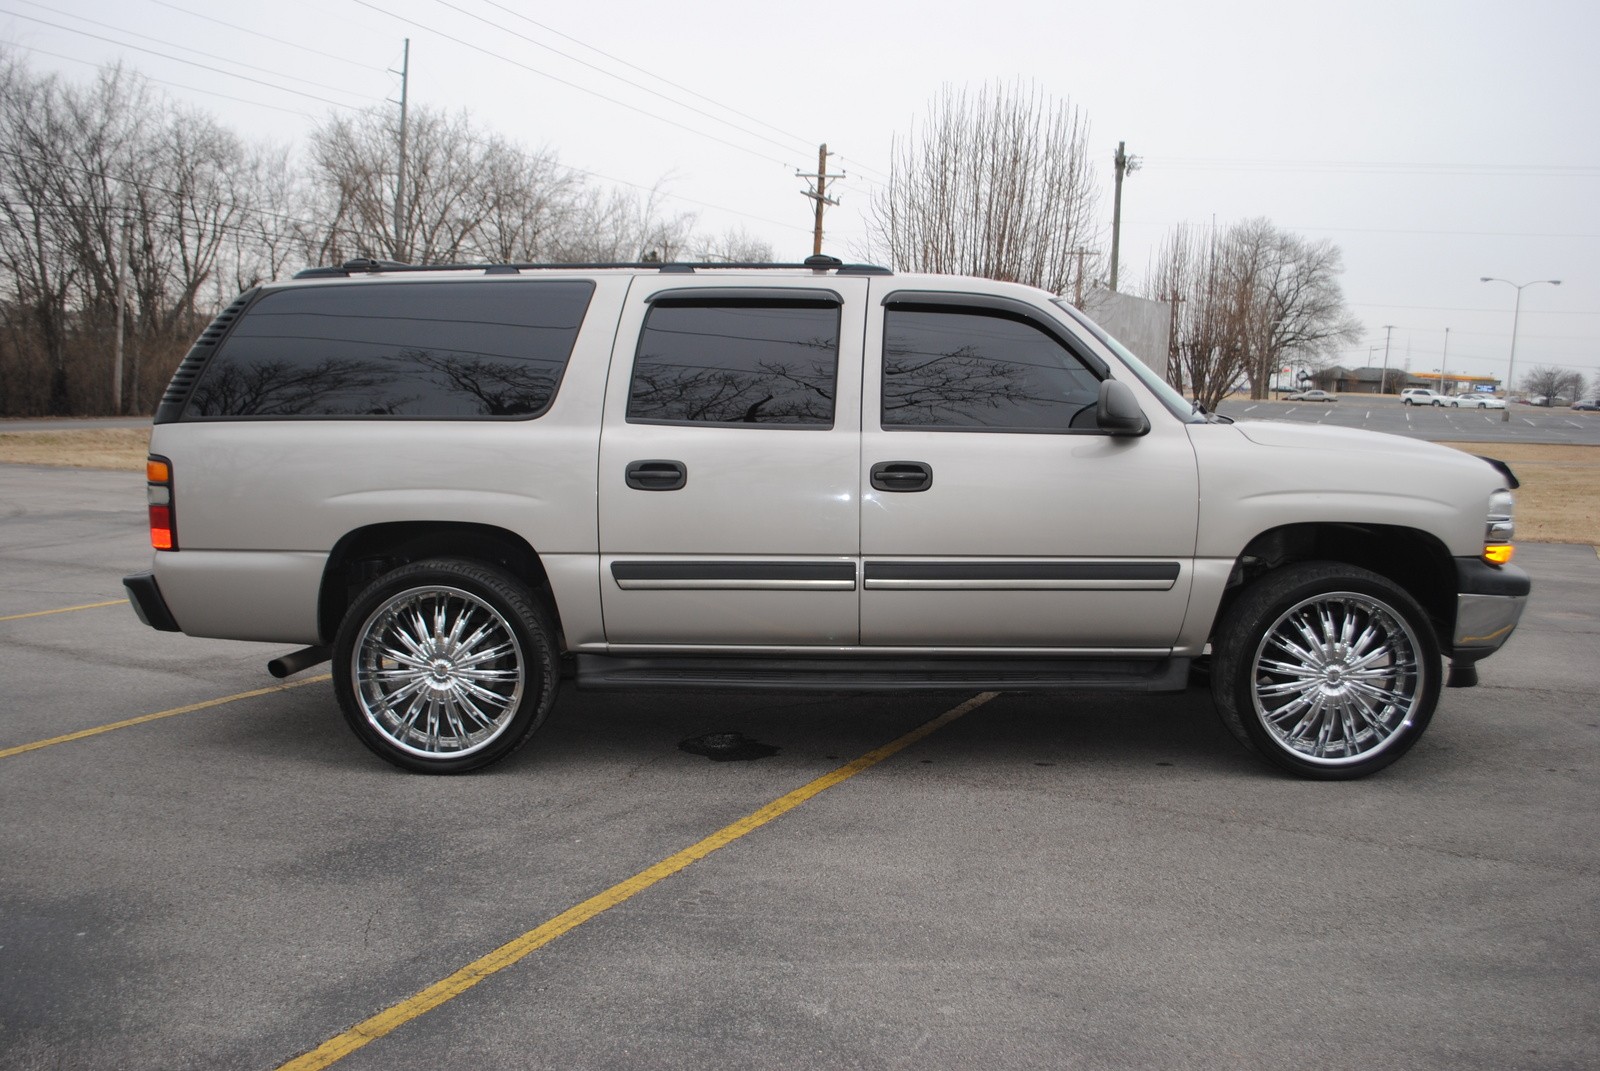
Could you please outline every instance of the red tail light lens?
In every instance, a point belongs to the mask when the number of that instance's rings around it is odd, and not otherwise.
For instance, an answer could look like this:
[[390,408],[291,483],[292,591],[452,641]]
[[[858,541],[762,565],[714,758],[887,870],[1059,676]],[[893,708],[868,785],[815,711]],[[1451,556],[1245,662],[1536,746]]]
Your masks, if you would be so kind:
[[147,495],[151,546],[157,550],[178,550],[172,488],[172,468],[169,460],[152,454],[147,461]]

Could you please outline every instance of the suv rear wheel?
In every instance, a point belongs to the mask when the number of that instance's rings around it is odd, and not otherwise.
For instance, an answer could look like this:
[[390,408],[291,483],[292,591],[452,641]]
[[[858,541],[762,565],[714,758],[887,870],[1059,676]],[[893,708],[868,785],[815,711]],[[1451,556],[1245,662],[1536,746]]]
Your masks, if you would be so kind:
[[1222,720],[1242,742],[1279,767],[1312,779],[1350,779],[1373,773],[1399,758],[1423,734],[1438,700],[1441,672],[1440,652],[1426,613],[1406,592],[1380,575],[1342,563],[1314,562],[1287,566],[1258,580],[1240,596],[1222,620],[1213,653],[1212,692]]
[[506,757],[524,743],[545,719],[553,702],[559,677],[549,615],[526,587],[498,569],[469,560],[433,559],[406,565],[377,579],[352,603],[337,633],[333,661],[335,687],[345,718],[363,744],[387,761],[411,771],[456,774],[480,768]]

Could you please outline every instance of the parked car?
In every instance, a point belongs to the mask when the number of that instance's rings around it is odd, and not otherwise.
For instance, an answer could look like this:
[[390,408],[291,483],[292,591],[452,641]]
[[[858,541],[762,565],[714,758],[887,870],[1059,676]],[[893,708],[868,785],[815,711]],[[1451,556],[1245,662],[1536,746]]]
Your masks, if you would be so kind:
[[1434,407],[1442,407],[1448,400],[1445,396],[1429,389],[1414,388],[1403,390],[1401,396],[1403,404],[1407,406],[1418,405],[1430,405]]
[[1294,392],[1286,396],[1285,401],[1325,402],[1330,403],[1337,402],[1338,395],[1316,389]]
[[1445,447],[1346,428],[1208,418],[1078,310],[1043,290],[980,278],[909,274],[817,256],[802,264],[725,267],[701,264],[417,266],[355,261],[247,290],[203,332],[172,378],[155,415],[147,474],[152,567],[125,580],[139,618],[157,630],[300,646],[267,666],[278,677],[332,660],[332,690],[353,734],[388,763],[441,775],[477,769],[515,752],[545,721],[568,669],[579,689],[1008,690],[1184,692],[1203,657],[1220,719],[1244,744],[1284,770],[1319,779],[1362,777],[1393,762],[1419,739],[1433,715],[1450,658],[1450,683],[1464,687],[1514,630],[1531,585],[1512,563],[1514,477],[1507,465]]
[[1462,392],[1452,397],[1449,403],[1451,407],[1460,408],[1495,409],[1506,409],[1506,403],[1504,399],[1493,395],[1480,394],[1473,392]]
[[1571,404],[1570,408],[1574,410],[1585,411],[1600,411],[1600,399],[1591,397],[1579,399],[1575,401]]

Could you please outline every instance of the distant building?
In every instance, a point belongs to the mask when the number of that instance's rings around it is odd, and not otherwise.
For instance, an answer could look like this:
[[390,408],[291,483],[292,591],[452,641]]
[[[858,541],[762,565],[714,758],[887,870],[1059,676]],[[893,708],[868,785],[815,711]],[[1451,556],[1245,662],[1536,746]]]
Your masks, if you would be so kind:
[[[1392,368],[1389,371],[1391,394],[1398,394],[1401,389],[1426,388],[1448,395],[1487,387],[1492,391],[1498,391],[1500,383],[1495,377],[1445,373],[1442,379],[1438,374],[1428,375],[1406,374]],[[1312,374],[1312,381],[1317,388],[1336,393],[1377,395],[1383,393],[1381,386],[1384,370],[1380,367],[1346,368],[1342,366],[1335,366]]]

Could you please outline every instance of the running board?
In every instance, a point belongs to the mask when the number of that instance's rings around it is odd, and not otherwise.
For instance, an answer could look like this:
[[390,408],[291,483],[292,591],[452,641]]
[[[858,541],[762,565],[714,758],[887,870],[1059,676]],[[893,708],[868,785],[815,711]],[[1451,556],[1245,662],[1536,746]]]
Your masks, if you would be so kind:
[[1138,659],[936,658],[789,658],[779,659],[677,656],[647,657],[580,654],[576,656],[577,685],[585,690],[617,690],[669,688],[810,691],[939,690],[1177,692],[1187,688],[1190,658],[1182,657]]

